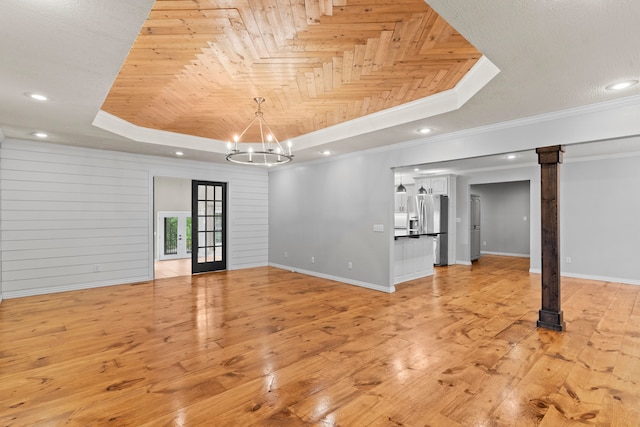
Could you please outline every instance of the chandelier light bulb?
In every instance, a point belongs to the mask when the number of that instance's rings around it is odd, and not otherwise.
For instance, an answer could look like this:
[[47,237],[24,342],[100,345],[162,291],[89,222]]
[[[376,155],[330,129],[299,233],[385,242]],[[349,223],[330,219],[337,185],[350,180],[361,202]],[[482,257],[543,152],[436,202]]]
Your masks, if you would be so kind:
[[[261,104],[265,102],[265,98],[257,97],[253,99],[257,104],[257,109],[254,114],[253,118],[240,134],[234,135],[234,141],[235,145],[227,144],[228,152],[227,150],[226,159],[231,162],[241,164],[267,166],[278,165],[290,162],[293,157],[291,146],[291,142],[288,143],[288,152],[287,154],[265,120],[263,111],[261,109]],[[254,124],[259,125],[259,133],[260,139],[258,147],[255,149],[250,146],[245,149],[240,146],[247,144],[239,144],[249,129]]]

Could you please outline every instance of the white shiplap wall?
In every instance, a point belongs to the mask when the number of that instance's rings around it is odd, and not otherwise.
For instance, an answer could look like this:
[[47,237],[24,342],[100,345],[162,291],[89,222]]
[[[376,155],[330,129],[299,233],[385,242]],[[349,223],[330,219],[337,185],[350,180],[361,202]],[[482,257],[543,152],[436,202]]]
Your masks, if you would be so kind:
[[2,235],[1,260],[2,294],[7,298],[148,280],[153,277],[153,262],[152,217],[153,213],[152,188],[153,176],[169,176],[193,179],[228,182],[228,269],[268,265],[268,175],[265,171],[177,159],[154,157],[18,140],[6,139],[0,149],[0,228]]

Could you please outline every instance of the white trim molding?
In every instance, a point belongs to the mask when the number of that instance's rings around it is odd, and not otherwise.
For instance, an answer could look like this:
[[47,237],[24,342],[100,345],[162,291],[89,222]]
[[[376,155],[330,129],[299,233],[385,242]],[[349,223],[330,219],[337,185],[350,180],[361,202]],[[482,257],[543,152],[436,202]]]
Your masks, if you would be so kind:
[[[296,149],[301,150],[386,128],[399,125],[456,110],[460,108],[496,76],[501,70],[483,55],[454,88],[440,93],[365,116],[290,139]],[[135,141],[173,147],[225,154],[227,150],[227,142],[213,139],[142,127],[100,110],[94,118],[92,125],[107,131]]]
[[395,287],[386,287],[369,283],[326,274],[308,270],[297,268],[274,263],[269,263],[269,266],[303,274],[316,277],[356,286],[387,293],[391,293],[395,292]]
[[138,283],[150,281],[154,279],[147,277],[130,277],[132,278],[120,279],[116,281],[108,281],[89,283],[83,283],[50,287],[25,289],[26,290],[6,291],[4,292],[4,296],[8,299],[42,295],[61,292],[83,290],[118,285],[133,285]]

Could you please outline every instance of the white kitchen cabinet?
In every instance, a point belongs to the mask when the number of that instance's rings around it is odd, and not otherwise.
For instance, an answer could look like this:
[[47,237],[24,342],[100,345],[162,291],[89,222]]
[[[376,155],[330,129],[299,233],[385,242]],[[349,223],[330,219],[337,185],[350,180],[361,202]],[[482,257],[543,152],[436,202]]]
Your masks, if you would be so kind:
[[415,196],[414,184],[403,184],[408,191],[405,193],[395,193],[395,212],[406,212],[408,207],[408,201],[407,203],[408,197]]
[[405,193],[395,193],[395,212],[405,212],[406,210],[406,200],[407,194]]
[[429,276],[434,275],[434,262],[433,237],[424,235],[418,238],[400,237],[395,240],[395,245],[394,250],[395,254],[394,271],[394,284]]
[[417,189],[423,188],[426,190],[428,195],[448,195],[449,191],[449,176],[437,176],[435,177],[426,178],[420,177],[414,177]]

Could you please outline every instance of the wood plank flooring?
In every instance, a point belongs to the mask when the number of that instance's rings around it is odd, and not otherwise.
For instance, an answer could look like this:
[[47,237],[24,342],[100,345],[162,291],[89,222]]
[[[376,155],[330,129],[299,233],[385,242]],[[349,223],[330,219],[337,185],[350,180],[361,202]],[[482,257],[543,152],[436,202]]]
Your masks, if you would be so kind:
[[192,268],[191,262],[191,258],[184,259],[168,260],[154,261],[154,276],[156,279],[169,278],[181,276],[191,275]]
[[0,426],[164,426],[300,426],[426,426],[629,426],[640,425],[640,286],[563,278],[563,308],[568,331],[561,333],[536,329],[537,311],[540,307],[540,276],[527,273],[529,259],[484,256],[472,266],[437,267],[435,276],[401,285],[395,294],[386,294],[274,268],[262,268],[156,280],[152,282],[7,300],[0,304]]

